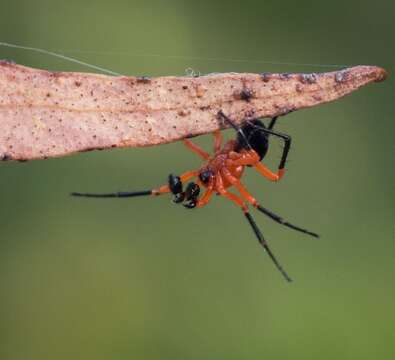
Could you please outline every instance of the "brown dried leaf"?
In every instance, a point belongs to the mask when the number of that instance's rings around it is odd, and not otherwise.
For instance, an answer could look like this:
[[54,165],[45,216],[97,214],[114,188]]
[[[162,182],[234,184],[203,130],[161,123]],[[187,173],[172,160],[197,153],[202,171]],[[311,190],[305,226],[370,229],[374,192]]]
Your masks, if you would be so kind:
[[281,115],[300,109],[335,100],[371,82],[383,81],[386,77],[385,70],[372,66],[358,66],[339,71],[316,74],[242,74],[232,73],[214,74],[198,77],[161,77],[157,78],[119,77],[82,73],[51,72],[22,66],[2,61],[0,65],[0,160],[26,160],[62,156],[81,151],[119,147],[147,146],[166,143],[187,137],[212,132],[225,126],[218,119],[217,114],[221,110],[237,123],[253,118]]

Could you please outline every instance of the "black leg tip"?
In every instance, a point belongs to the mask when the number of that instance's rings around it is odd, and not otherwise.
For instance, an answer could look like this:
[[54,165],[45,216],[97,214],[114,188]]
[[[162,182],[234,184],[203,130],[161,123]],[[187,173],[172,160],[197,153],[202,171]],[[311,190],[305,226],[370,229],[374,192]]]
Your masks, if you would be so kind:
[[192,209],[196,207],[197,203],[196,205],[196,202],[192,201],[190,201],[182,205],[184,206],[184,207],[188,209]]
[[311,235],[311,236],[316,238],[319,239],[320,237],[320,235],[316,233],[310,232],[306,233],[310,235]]

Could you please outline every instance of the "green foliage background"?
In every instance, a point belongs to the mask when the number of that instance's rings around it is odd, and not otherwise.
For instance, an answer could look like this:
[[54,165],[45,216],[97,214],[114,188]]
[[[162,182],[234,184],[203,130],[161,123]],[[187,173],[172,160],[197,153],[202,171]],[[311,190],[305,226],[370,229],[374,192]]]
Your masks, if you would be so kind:
[[[203,210],[185,211],[167,198],[99,201],[69,198],[69,191],[103,191],[145,189],[163,183],[170,172],[177,173],[199,166],[199,160],[179,143],[150,148],[88,153],[64,158],[24,163],[0,163],[0,358],[5,360],[56,359],[368,359],[394,359],[394,347],[394,250],[394,84],[391,76],[385,83],[372,85],[338,102],[291,114],[281,119],[279,129],[292,135],[294,144],[286,178],[274,185],[250,171],[244,182],[264,205],[295,223],[322,234],[322,239],[314,240],[277,225],[259,214],[255,216],[277,256],[296,281],[287,285],[258,244],[238,208],[218,197]],[[100,1],[0,0],[0,41],[57,50],[126,75],[183,75],[188,67],[203,72],[299,72],[324,71],[332,68],[195,59],[200,58],[240,59],[319,64],[377,64],[394,71],[394,2],[388,0],[366,1],[176,1]],[[55,70],[90,71],[80,66],[29,52],[0,48],[0,58],[11,58],[21,64]],[[280,147],[276,142],[271,149],[270,165],[279,159]],[[196,140],[204,146],[211,147],[210,135]],[[103,52],[107,54],[76,53],[69,50]]]

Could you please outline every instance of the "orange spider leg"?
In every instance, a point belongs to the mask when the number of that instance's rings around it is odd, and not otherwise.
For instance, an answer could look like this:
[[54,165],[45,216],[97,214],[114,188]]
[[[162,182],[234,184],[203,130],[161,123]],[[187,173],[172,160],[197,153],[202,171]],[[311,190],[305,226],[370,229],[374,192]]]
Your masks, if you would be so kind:
[[[155,196],[167,193],[171,192],[170,191],[170,189],[168,185],[164,185],[160,187],[152,190],[152,195],[156,195]],[[193,177],[197,176],[198,175],[198,171],[194,170],[193,171],[189,171],[182,174],[180,177],[181,182],[184,182],[188,180]]]
[[228,182],[237,188],[237,189],[243,198],[255,207],[259,205],[257,200],[252,196],[237,178],[233,176],[229,170],[225,168],[221,168],[221,173]]
[[[254,165],[260,161],[259,155],[253,150],[251,150],[240,153],[231,154],[230,159],[227,160],[227,164],[231,165],[232,166],[239,166]],[[236,154],[240,155],[238,156],[234,155]]]
[[259,162],[254,165],[254,166],[257,171],[263,176],[272,181],[279,181],[283,176],[285,172],[285,170],[284,168],[278,169],[277,173],[273,172],[264,165],[261,163]]
[[222,177],[220,173],[216,173],[216,190],[223,196],[227,198],[233,202],[237,205],[242,209],[244,213],[248,213],[248,209],[246,205],[243,200],[236,195],[232,193],[227,191],[224,186],[223,183]]
[[308,234],[314,237],[320,237],[315,233],[307,230],[298,226],[292,224],[282,218],[271,211],[261,206],[257,200],[250,194],[240,181],[240,180],[233,176],[229,170],[224,167],[221,172],[226,180],[231,184],[236,187],[239,192],[240,192],[241,196],[251,204],[258,210],[276,222],[283,225],[295,230]]
[[210,180],[210,182],[203,196],[199,199],[197,203],[197,207],[202,207],[206,205],[210,200],[213,194],[214,185],[214,181],[212,180]]
[[235,203],[242,208],[244,214],[262,247],[264,248],[273,262],[277,268],[282,274],[286,280],[290,282],[292,280],[285,271],[271,250],[263,235],[248,210],[247,206],[242,199],[237,196],[236,195],[225,190],[222,178],[220,173],[217,173],[216,178],[216,188],[219,193],[230,200]]
[[184,173],[180,176],[181,182],[184,182],[190,179],[190,178],[198,176],[198,171],[194,170],[190,171]]
[[285,168],[278,169],[277,173],[273,172],[260,162],[259,155],[253,150],[249,150],[242,153],[240,157],[238,158],[234,155],[229,159],[227,161],[228,166],[243,166],[250,165],[254,166],[257,171],[263,176],[272,181],[279,181],[283,176],[285,172]]
[[214,137],[214,151],[215,153],[219,151],[220,151],[222,143],[222,135],[220,131],[218,130],[213,133]]
[[227,160],[227,164],[235,166],[243,166],[250,165],[254,166],[257,171],[262,175],[268,179],[272,181],[279,181],[283,176],[285,172],[284,168],[278,170],[277,174],[273,172],[260,162],[258,154],[254,150],[250,150],[242,153],[240,159],[231,160]]
[[207,152],[202,149],[197,145],[192,142],[192,141],[188,139],[184,139],[184,145],[203,159],[206,160],[207,160],[211,157],[210,156]]
[[235,151],[230,151],[228,154],[229,159],[233,160],[237,160],[241,158],[239,157],[243,156],[239,153]]

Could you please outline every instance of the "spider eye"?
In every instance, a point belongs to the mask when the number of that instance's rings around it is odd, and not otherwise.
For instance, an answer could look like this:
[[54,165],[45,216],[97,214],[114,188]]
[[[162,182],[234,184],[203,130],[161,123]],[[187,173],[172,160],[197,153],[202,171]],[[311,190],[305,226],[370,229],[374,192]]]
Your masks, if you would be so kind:
[[199,175],[199,179],[205,184],[207,184],[208,183],[210,179],[213,175],[212,171],[208,170],[206,170],[202,171]]

